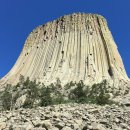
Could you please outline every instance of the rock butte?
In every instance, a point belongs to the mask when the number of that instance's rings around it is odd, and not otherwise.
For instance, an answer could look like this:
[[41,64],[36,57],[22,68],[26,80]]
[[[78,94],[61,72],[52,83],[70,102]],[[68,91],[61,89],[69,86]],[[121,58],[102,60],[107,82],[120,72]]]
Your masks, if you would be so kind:
[[14,84],[19,81],[19,76],[22,75],[26,77],[30,77],[31,81],[35,79],[46,84],[54,83],[59,79],[63,85],[71,81],[77,81],[83,80],[85,84],[91,84],[100,82],[104,79],[107,79],[113,86],[118,88],[128,86],[129,80],[126,73],[122,60],[117,49],[117,47],[114,41],[111,33],[108,28],[106,20],[102,16],[94,14],[75,13],[70,15],[66,15],[44,25],[42,25],[33,30],[27,39],[25,43],[22,51],[17,61],[14,66],[7,75],[0,80],[0,84],[5,84],[9,83]]

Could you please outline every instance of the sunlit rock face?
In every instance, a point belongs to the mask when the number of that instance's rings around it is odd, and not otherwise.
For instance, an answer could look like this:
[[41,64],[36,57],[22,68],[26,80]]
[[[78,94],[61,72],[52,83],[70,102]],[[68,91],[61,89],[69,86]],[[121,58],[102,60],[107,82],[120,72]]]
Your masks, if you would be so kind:
[[109,30],[106,20],[102,16],[94,14],[75,13],[70,15],[66,15],[44,25],[42,25],[33,30],[27,39],[25,43],[22,51],[15,65],[7,75],[1,79],[0,84],[12,83],[14,84],[18,82],[20,74],[26,77],[30,77],[31,81],[35,79],[46,84],[54,83],[58,78],[63,85],[71,81],[77,81],[83,80],[85,84],[91,84],[100,82],[104,79],[106,79],[115,87],[123,87],[127,86],[129,80],[126,73],[122,60],[117,49],[117,47],[114,41],[111,33]]

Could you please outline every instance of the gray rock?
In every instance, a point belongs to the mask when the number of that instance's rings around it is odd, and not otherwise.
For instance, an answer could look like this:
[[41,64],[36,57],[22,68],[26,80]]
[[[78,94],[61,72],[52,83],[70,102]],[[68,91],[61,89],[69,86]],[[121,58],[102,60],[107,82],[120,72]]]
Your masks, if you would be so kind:
[[51,130],[53,126],[52,125],[51,121],[50,120],[46,120],[41,122],[42,126],[50,130]]
[[[39,129],[44,130],[46,129],[51,130],[60,130],[65,129],[69,130],[70,129],[77,130],[81,130],[81,129],[85,130],[90,129],[88,130],[94,129],[107,130],[106,127],[109,130],[112,128],[114,130],[129,129],[130,123],[130,110],[125,107],[115,106],[117,105],[107,106],[100,106],[88,104],[62,104],[62,109],[57,105],[45,107],[36,108],[28,109],[21,108],[17,110],[11,111],[4,111],[0,113],[0,123],[2,123],[3,127],[7,127],[4,129],[7,130],[12,124],[14,129],[33,130],[41,130]],[[94,110],[98,110],[98,112],[89,112],[87,111],[91,109]],[[5,123],[7,124],[4,126],[4,122]],[[76,111],[71,111],[74,110]]]
[[120,123],[120,126],[124,129],[130,129],[130,127],[128,125],[124,123]]
[[36,127],[42,126],[41,125],[41,120],[32,120],[33,125]]
[[100,124],[96,123],[92,123],[92,126],[94,130],[106,130],[106,128],[105,128]]
[[54,126],[58,127],[56,128],[62,129],[65,125],[65,123],[64,122],[60,122]]
[[127,95],[126,95],[122,101],[122,104],[126,106],[130,107],[130,94],[129,94]]
[[74,130],[70,127],[66,126],[61,129],[62,130]]
[[80,128],[78,124],[74,123],[70,126],[75,130],[79,130]]
[[7,124],[5,123],[7,122],[0,122],[0,130],[1,130],[5,129]]
[[15,108],[20,108],[22,105],[23,107],[23,105],[25,102],[27,98],[27,95],[22,95],[22,96],[18,98],[15,104]]

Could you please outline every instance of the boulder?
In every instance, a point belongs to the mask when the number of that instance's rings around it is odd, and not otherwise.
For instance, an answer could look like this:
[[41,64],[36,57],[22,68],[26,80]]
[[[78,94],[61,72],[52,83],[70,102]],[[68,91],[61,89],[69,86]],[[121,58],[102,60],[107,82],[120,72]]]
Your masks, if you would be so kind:
[[74,130],[70,127],[66,126],[61,129],[62,130]]
[[6,122],[0,122],[0,130],[2,130],[6,128]]
[[25,95],[23,95],[17,99],[15,104],[15,108],[20,108],[22,105],[23,107],[23,105],[25,102],[27,98],[27,97],[26,93]]

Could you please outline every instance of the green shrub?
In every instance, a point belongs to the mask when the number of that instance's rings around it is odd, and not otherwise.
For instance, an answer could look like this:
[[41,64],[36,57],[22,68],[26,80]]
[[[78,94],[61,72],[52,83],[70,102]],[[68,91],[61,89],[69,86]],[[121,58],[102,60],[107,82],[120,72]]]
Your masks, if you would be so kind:
[[12,95],[9,90],[9,88],[6,88],[2,94],[1,99],[1,103],[4,110],[10,110],[11,109],[12,101]]
[[76,88],[72,90],[71,91],[69,95],[69,98],[72,100],[76,100],[74,101],[79,102],[80,98],[86,97],[85,92],[84,90],[83,92],[83,89],[84,85],[82,81],[78,83]]
[[26,107],[33,107],[35,103],[36,106],[35,102],[40,98],[39,94],[40,88],[39,89],[39,84],[36,83],[36,80],[32,81],[28,80],[30,79],[28,77],[27,79],[23,84],[28,86],[26,86],[27,92],[27,99],[24,104],[23,106]]
[[49,87],[44,88],[43,86],[40,91],[40,101],[39,105],[41,106],[45,106],[52,105],[53,104],[51,95],[51,91]]
[[73,86],[75,86],[76,82],[75,84],[72,80],[69,84],[68,82],[64,87],[66,91],[67,90],[71,88]]
[[65,101],[63,96],[60,92],[58,95],[57,94],[55,98],[54,96],[53,103],[54,104],[60,104],[65,103]]
[[96,100],[97,104],[102,105],[109,104],[109,97],[110,99],[109,95],[101,92],[99,95],[99,96],[96,97]]
[[23,105],[23,108],[33,108],[34,106],[33,105],[33,101],[29,98],[27,98]]
[[[63,89],[62,87],[59,79],[57,79],[57,83],[55,85],[53,84],[48,85],[50,86],[46,86],[43,84],[37,83],[36,80],[32,81],[30,81],[29,77],[25,80],[23,76],[21,76],[18,84],[14,86],[7,86],[4,92],[1,93],[1,103],[4,110],[7,110],[12,109],[13,106],[15,106],[15,104],[18,98],[25,94],[27,95],[27,98],[22,107],[27,108],[31,108],[39,106],[45,106],[57,104],[68,103],[75,103],[73,102],[80,103],[89,103],[103,105],[107,104],[111,104],[115,103],[108,98],[110,98],[108,94],[109,93],[108,89],[108,85],[106,80],[105,80],[102,82],[97,84],[93,84],[91,87],[84,84],[82,80],[78,83],[71,82],[65,85],[64,87],[64,91],[61,90]],[[21,92],[25,92],[23,93],[21,94]]]
[[[70,94],[69,95],[69,99],[74,101],[78,103],[92,103],[102,105],[109,104],[111,101],[111,103],[113,102],[108,99],[110,98],[109,95],[106,93],[108,93],[107,86],[107,81],[105,80],[102,82],[97,84],[93,84],[92,87],[87,86],[86,87],[82,81],[81,81],[77,84],[76,85],[77,87],[75,89],[71,90]],[[86,88],[85,90],[83,89]]]

